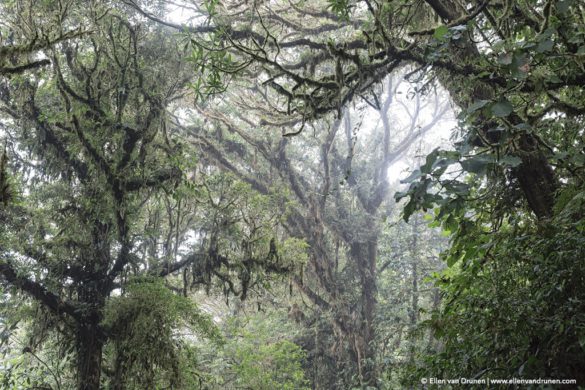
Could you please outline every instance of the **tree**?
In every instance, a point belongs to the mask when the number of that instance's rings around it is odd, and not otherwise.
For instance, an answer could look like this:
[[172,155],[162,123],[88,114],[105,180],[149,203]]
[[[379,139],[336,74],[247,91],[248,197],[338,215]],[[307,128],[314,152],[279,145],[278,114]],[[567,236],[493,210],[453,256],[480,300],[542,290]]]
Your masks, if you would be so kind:
[[433,313],[441,307],[442,296],[439,288],[435,285],[432,276],[445,267],[439,255],[448,247],[447,237],[436,228],[429,228],[428,222],[432,217],[428,214],[415,214],[408,223],[400,219],[401,207],[397,204],[389,218],[393,222],[385,227],[380,238],[379,267],[379,295],[377,345],[381,388],[394,388],[403,386],[403,376],[412,374],[412,365],[419,361],[431,348],[436,349],[437,339],[433,329],[421,326],[433,318]]
[[[287,321],[286,309],[271,307],[268,303],[263,310],[244,315],[228,316],[223,325],[227,340],[225,347],[219,350],[213,346],[201,345],[200,361],[206,375],[206,383],[212,388],[239,387],[270,390],[276,388],[309,390],[302,364],[305,360],[305,353],[300,346],[287,339],[297,331],[295,322]],[[251,301],[242,302],[242,306],[255,306]]]
[[[2,107],[8,149],[2,160],[2,183],[8,183],[11,197],[3,197],[2,259],[0,269],[3,284],[12,288],[7,298],[13,299],[21,290],[39,306],[40,317],[31,319],[35,328],[25,351],[32,353],[48,340],[47,334],[64,334],[64,342],[75,349],[75,378],[79,389],[96,389],[108,383],[111,388],[181,386],[182,340],[175,340],[173,332],[180,327],[188,327],[201,336],[219,340],[215,325],[186,297],[190,287],[204,285],[210,288],[218,281],[226,293],[245,298],[271,275],[290,272],[296,265],[288,250],[296,251],[295,243],[282,243],[274,230],[279,224],[278,214],[267,211],[271,202],[283,202],[278,197],[249,196],[248,186],[195,161],[195,154],[174,132],[170,119],[179,102],[188,92],[186,86],[193,75],[181,60],[182,53],[168,29],[132,22],[134,16],[123,9],[97,4],[84,8],[69,6],[47,14],[47,19],[36,23],[53,27],[55,13],[64,24],[84,21],[91,33],[39,47],[52,66],[5,80]],[[182,272],[179,284],[172,276],[165,287],[161,279]],[[60,3],[46,5],[52,12]]]
[[[46,55],[52,59],[52,67],[45,73],[38,73],[31,77],[12,78],[9,83],[10,93],[3,96],[4,110],[13,116],[8,132],[14,169],[19,169],[24,194],[22,203],[12,203],[3,232],[3,257],[0,269],[4,281],[30,295],[75,337],[78,388],[97,389],[100,385],[104,345],[108,339],[116,339],[116,323],[108,328],[102,321],[108,298],[114,291],[125,288],[131,265],[142,274],[165,275],[189,264],[200,257],[194,255],[176,265],[170,264],[163,270],[162,262],[152,261],[149,268],[141,268],[136,245],[146,239],[147,232],[140,230],[141,208],[166,186],[175,186],[182,180],[182,171],[172,160],[178,156],[178,144],[165,133],[165,109],[181,90],[188,78],[182,72],[172,45],[162,45],[168,50],[164,56],[157,46],[165,41],[164,35],[152,31],[148,42],[139,29],[114,10],[98,9],[96,19],[86,18],[94,30],[90,37],[61,43],[58,49],[47,48]],[[174,68],[175,78],[158,76]]]
[[[233,90],[210,104],[201,104],[198,108],[202,116],[207,117],[206,127],[199,127],[197,121],[192,126],[184,126],[185,134],[192,138],[194,144],[221,167],[231,172],[261,194],[284,193],[292,200],[283,223],[289,234],[308,243],[309,260],[301,276],[293,277],[292,284],[312,302],[306,323],[311,328],[324,327],[325,340],[306,339],[304,346],[310,351],[309,360],[318,366],[312,379],[317,386],[329,387],[333,386],[346,387],[359,382],[377,381],[375,357],[377,281],[376,272],[378,253],[377,243],[386,200],[390,188],[386,178],[388,167],[403,156],[419,136],[427,133],[446,113],[448,106],[437,99],[416,97],[413,112],[405,111],[406,120],[402,123],[390,124],[388,111],[404,105],[404,99],[398,99],[396,91],[400,83],[388,80],[386,89],[380,91],[380,105],[375,107],[364,106],[345,112],[343,119],[314,124],[323,134],[291,140],[283,138],[276,143],[266,129],[280,127],[279,121],[266,107],[269,103],[257,88]],[[378,124],[372,128],[367,141],[357,138],[356,134],[367,109],[371,118],[378,116]],[[324,343],[322,349],[314,344]]]
[[17,208],[18,217],[12,219],[3,233],[4,250],[1,272],[6,281],[27,293],[57,317],[65,315],[76,336],[78,388],[99,388],[103,346],[109,336],[101,321],[108,296],[117,289],[126,266],[133,261],[133,249],[139,234],[133,226],[140,213],[140,205],[148,201],[153,191],[181,179],[181,171],[167,162],[173,153],[170,144],[165,145],[161,125],[164,120],[164,108],[184,81],[167,79],[153,84],[157,69],[145,70],[141,63],[160,55],[147,46],[139,50],[140,32],[118,15],[102,16],[91,24],[96,31],[88,38],[62,43],[58,50],[49,49],[46,53],[53,63],[50,73],[10,80],[10,96],[3,96],[4,108],[13,115],[14,124],[10,131],[16,168],[21,167],[23,188],[30,192],[24,204]]

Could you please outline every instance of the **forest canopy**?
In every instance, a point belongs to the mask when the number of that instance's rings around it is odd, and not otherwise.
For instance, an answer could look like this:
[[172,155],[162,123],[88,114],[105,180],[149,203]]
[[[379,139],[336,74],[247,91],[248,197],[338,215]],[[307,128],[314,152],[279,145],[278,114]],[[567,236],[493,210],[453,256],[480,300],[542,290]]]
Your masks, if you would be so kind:
[[433,379],[469,378],[488,386],[491,379],[547,379],[554,385],[585,386],[585,214],[585,136],[585,7],[578,0],[413,0],[139,1],[10,0],[0,2],[0,343],[0,384],[1,388],[86,389],[200,388],[307,389],[389,389],[418,387]]

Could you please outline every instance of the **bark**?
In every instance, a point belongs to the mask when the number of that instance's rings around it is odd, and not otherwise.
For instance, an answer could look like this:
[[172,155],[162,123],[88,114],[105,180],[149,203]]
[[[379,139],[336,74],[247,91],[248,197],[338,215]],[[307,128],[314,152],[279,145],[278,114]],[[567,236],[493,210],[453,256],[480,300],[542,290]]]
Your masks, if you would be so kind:
[[[107,296],[109,295],[109,286],[107,272],[107,265],[104,248],[99,239],[101,231],[96,228],[94,240],[94,245],[96,256],[93,260],[93,264],[99,264],[102,268],[80,283],[77,291],[79,300],[83,309],[83,317],[76,323],[77,375],[77,390],[96,390],[100,389],[102,350],[107,337],[104,331],[100,326]],[[101,264],[99,259],[103,260]]]
[[[52,293],[41,284],[33,281],[23,276],[18,275],[17,271],[12,267],[10,263],[6,262],[7,263],[0,263],[0,274],[5,280],[28,294],[56,314],[59,315],[64,313],[69,315],[77,321],[81,318],[77,307],[72,304],[71,302],[65,301],[55,294]],[[5,248],[0,248],[2,252]]]
[[100,385],[102,354],[102,349],[105,341],[100,336],[97,324],[81,324],[77,326],[77,366],[78,384],[77,388],[80,390],[100,390]]
[[554,195],[558,185],[552,168],[542,151],[538,147],[538,143],[534,136],[525,133],[520,140],[520,146],[522,162],[518,168],[513,171],[517,179],[529,205],[532,210],[539,219],[548,218],[552,216],[554,203]]
[[[441,296],[440,291],[438,288],[434,288],[433,291],[433,302],[431,311],[435,311],[439,309],[441,302]],[[433,349],[434,351],[436,338],[433,329],[429,329],[428,337],[427,350],[432,351]]]
[[77,368],[78,384],[78,389],[83,390],[98,390],[100,385],[102,349],[105,337],[103,331],[99,325],[100,321],[100,317],[97,311],[90,315],[86,316],[79,314],[81,310],[69,303],[62,300],[56,295],[48,291],[45,287],[38,283],[17,275],[16,271],[8,264],[0,264],[0,274],[10,283],[18,287],[30,295],[46,307],[58,315],[64,313],[70,315],[77,323],[76,335],[77,355],[78,364]]

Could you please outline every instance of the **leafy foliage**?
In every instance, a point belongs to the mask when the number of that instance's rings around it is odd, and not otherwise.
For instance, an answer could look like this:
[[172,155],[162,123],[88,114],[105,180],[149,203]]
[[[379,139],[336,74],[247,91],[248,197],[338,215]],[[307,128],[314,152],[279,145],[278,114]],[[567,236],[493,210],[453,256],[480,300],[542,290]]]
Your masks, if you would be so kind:
[[[583,309],[584,207],[584,9],[577,0],[460,2],[452,0],[347,1],[196,2],[190,8],[196,25],[179,25],[164,19],[168,3],[128,0],[121,3],[17,0],[0,4],[0,131],[5,150],[0,160],[0,238],[2,385],[7,386],[48,386],[79,389],[232,386],[259,388],[417,387],[420,377],[563,377],[585,382],[582,372],[585,340]],[[403,221],[385,227],[390,215],[388,168],[437,122],[447,107],[436,103],[428,124],[419,113],[431,91],[445,89],[460,115],[451,148],[436,147],[412,173],[396,197],[404,200]],[[224,299],[228,306],[212,320],[193,303],[192,291],[202,286],[210,300]],[[288,305],[290,321],[272,313],[244,323],[246,309],[263,313],[267,305]],[[451,239],[442,267],[437,264],[438,229]],[[410,103],[394,99],[403,78],[411,82]],[[361,126],[368,109],[379,117],[379,125]],[[422,214],[435,230],[423,231]],[[223,318],[233,309],[234,322]]]
[[182,349],[186,348],[184,337],[179,338],[178,333],[186,333],[196,337],[204,337],[221,344],[221,337],[218,329],[209,317],[200,311],[190,299],[177,295],[168,289],[161,280],[154,278],[139,278],[131,281],[127,286],[122,296],[111,298],[105,309],[103,325],[111,335],[112,350],[112,363],[114,387],[132,388],[181,387],[184,376],[189,373],[181,371]]
[[444,292],[446,305],[424,324],[442,341],[441,347],[432,355],[422,356],[410,377],[413,383],[430,374],[450,377],[457,375],[472,377],[528,377],[575,378],[579,383],[583,380],[580,368],[583,364],[583,303],[585,298],[580,287],[584,280],[582,259],[584,259],[583,222],[568,219],[566,214],[554,218],[554,224],[547,226],[537,226],[509,219],[495,235],[482,227],[473,228],[465,234],[465,240],[459,240],[445,256],[451,267],[437,276],[436,280]]
[[309,389],[304,369],[307,354],[296,344],[291,339],[297,332],[291,322],[287,320],[283,311],[277,309],[269,308],[258,313],[251,315],[245,315],[229,319],[223,326],[225,337],[225,344],[219,349],[205,345],[200,348],[200,356],[202,369],[206,371],[204,378],[206,384],[217,387],[233,386],[238,387],[260,389],[271,389],[275,388],[290,389]]

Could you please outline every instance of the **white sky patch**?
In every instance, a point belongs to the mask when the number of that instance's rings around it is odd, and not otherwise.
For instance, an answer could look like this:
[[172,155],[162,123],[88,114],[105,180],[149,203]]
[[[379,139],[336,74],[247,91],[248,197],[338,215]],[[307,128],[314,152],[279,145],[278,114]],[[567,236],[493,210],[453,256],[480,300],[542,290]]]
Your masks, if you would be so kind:
[[[396,146],[404,139],[413,123],[414,118],[415,131],[421,132],[418,137],[402,155],[399,159],[390,165],[387,174],[388,181],[392,183],[405,179],[410,173],[424,163],[426,155],[437,147],[451,149],[452,144],[450,140],[453,129],[457,127],[457,121],[456,116],[450,104],[449,94],[443,88],[437,88],[436,92],[430,92],[426,95],[419,95],[420,108],[419,113],[415,116],[417,93],[413,90],[415,85],[401,79],[401,75],[395,75],[392,82],[395,92],[392,98],[392,102],[388,111],[388,118],[391,128],[391,145]],[[362,137],[366,139],[371,136],[382,124],[379,113],[369,105],[363,114],[362,125],[358,131],[358,138]],[[429,129],[422,133],[423,129],[435,119],[437,115],[436,111],[442,112],[435,109],[435,102],[440,107],[445,107],[444,112],[439,115],[440,119]],[[388,95],[387,80],[383,82],[385,90],[379,97],[382,102]],[[362,150],[361,153],[367,153],[367,150]]]
[[195,25],[202,20],[201,14],[194,9],[193,6],[185,2],[177,1],[179,2],[170,2],[166,5],[167,9],[165,19],[171,22],[176,24]]
[[412,170],[412,167],[406,161],[400,160],[390,166],[387,173],[388,181],[392,182],[396,180],[404,180],[409,174]]

